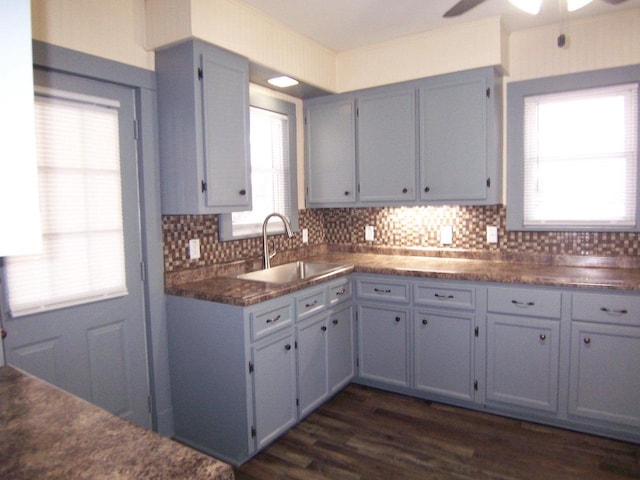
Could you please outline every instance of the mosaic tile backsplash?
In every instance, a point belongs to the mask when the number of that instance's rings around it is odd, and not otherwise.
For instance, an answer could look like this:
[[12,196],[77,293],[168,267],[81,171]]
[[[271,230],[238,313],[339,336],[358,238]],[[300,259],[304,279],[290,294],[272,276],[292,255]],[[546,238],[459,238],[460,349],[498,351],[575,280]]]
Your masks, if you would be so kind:
[[[506,231],[506,210],[504,206],[426,206],[420,207],[348,208],[305,210],[299,212],[299,226],[309,230],[309,245],[303,245],[299,233],[289,240],[284,234],[270,237],[281,257],[302,258],[325,246],[356,247],[396,247],[417,250],[483,251],[500,253],[612,257],[640,257],[640,238],[637,233],[511,232]],[[238,261],[259,260],[262,254],[262,238],[223,242],[218,241],[217,215],[173,215],[163,217],[165,272],[171,272]],[[192,238],[199,238],[201,242],[201,259],[188,260],[188,241]],[[453,225],[453,244],[441,247],[439,238],[440,226]],[[498,244],[486,243],[486,226],[498,226]],[[373,242],[365,242],[364,233],[366,225],[374,226],[375,238]]]

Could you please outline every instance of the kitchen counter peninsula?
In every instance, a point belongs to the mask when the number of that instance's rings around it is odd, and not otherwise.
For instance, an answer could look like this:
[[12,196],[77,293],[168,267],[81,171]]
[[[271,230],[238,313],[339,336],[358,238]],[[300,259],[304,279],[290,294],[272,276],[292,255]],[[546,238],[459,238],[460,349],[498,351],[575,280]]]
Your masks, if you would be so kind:
[[0,478],[16,480],[71,479],[193,479],[233,480],[234,476],[231,466],[150,431],[134,425],[104,410],[10,366],[0,367]]
[[170,285],[165,290],[167,294],[241,306],[248,306],[297,291],[318,283],[354,272],[405,276],[437,279],[575,288],[596,289],[640,292],[640,265],[635,265],[634,260],[618,265],[616,259],[604,259],[600,257],[563,257],[540,262],[523,259],[458,258],[446,256],[434,256],[370,253],[329,252],[304,259],[308,261],[332,263],[353,266],[339,274],[319,279],[304,280],[286,285],[280,285],[239,279],[228,276],[217,276]]

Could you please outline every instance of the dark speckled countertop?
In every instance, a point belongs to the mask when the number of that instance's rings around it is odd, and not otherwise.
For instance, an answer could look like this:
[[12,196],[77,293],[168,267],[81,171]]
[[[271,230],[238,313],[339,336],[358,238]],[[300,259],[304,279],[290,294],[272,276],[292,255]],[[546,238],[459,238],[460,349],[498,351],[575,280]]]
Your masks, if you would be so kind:
[[234,476],[231,466],[150,431],[134,425],[70,394],[9,366],[0,367],[0,478],[8,480],[70,479],[117,479],[121,480],[202,479],[233,480]]
[[444,257],[416,255],[396,255],[369,253],[330,252],[304,259],[310,261],[334,263],[352,267],[336,274],[310,280],[304,280],[288,285],[279,285],[238,279],[227,276],[218,276],[172,285],[166,288],[166,294],[189,297],[241,306],[247,306],[300,290],[309,286],[354,272],[399,275],[411,277],[534,285],[630,291],[640,292],[640,269],[635,265],[620,267],[610,262],[601,263],[585,257],[582,262],[548,263]]

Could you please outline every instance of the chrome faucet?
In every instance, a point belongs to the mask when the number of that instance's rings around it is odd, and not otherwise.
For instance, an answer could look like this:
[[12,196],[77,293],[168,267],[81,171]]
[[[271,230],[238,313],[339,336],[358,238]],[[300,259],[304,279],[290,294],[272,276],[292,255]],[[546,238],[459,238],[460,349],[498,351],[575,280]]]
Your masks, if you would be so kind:
[[290,223],[286,217],[278,213],[275,212],[268,215],[265,219],[262,226],[263,244],[263,253],[264,257],[263,264],[264,269],[270,268],[270,259],[276,255],[276,251],[275,249],[270,253],[269,250],[267,235],[267,225],[269,221],[272,217],[277,217],[281,219],[284,224],[287,234],[289,238],[293,237],[293,232]]

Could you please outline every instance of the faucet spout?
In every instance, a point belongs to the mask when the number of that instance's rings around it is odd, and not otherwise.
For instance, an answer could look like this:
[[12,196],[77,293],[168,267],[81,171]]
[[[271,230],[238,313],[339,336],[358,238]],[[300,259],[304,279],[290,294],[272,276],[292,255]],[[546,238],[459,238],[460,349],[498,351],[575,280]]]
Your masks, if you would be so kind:
[[284,216],[275,212],[268,215],[265,219],[262,226],[263,246],[263,265],[264,269],[270,268],[270,259],[274,257],[276,253],[275,248],[273,252],[271,252],[269,250],[267,234],[267,226],[269,221],[272,217],[276,217],[280,219],[283,223],[285,227],[286,232],[289,238],[293,237],[293,232],[289,220]]

